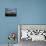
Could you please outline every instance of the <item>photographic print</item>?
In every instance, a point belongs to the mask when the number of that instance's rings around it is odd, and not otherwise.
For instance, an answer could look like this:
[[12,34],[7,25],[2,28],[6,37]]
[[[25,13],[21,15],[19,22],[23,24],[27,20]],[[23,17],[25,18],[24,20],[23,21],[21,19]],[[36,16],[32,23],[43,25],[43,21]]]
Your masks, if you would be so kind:
[[5,8],[5,16],[16,16],[17,15],[16,10],[16,8],[12,9],[13,8]]

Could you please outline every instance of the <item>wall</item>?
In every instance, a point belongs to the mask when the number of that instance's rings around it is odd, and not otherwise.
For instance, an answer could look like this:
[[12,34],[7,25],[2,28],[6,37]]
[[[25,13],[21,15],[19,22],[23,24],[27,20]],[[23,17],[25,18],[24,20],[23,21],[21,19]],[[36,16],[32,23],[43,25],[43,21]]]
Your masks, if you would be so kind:
[[[11,32],[12,31],[13,32],[17,32],[18,31],[17,28],[17,24],[46,24],[46,0],[0,0],[0,44],[4,43],[8,43],[8,41],[7,37],[10,31]],[[17,8],[17,16],[15,17],[5,17],[5,8]]]

